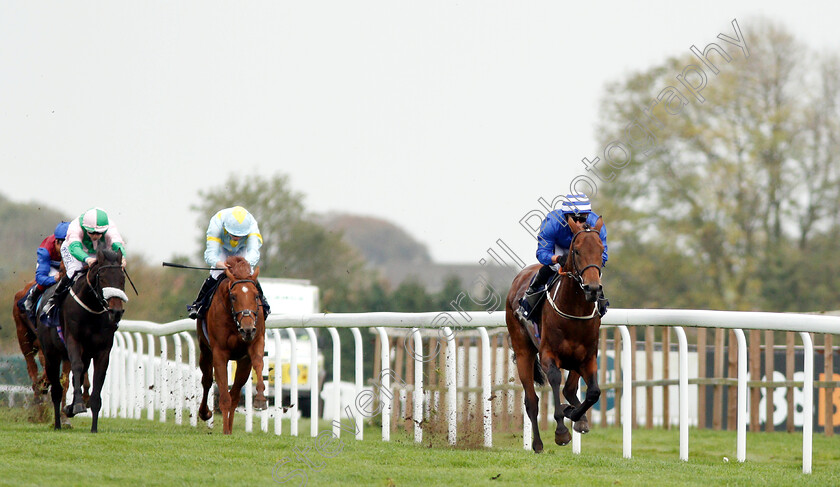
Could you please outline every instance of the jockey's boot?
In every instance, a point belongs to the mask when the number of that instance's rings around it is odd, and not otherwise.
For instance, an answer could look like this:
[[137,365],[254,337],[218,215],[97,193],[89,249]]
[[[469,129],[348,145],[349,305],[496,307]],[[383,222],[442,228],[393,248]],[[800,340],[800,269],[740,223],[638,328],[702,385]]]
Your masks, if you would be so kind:
[[204,282],[195,300],[192,304],[187,306],[189,318],[192,319],[197,319],[204,316],[203,304],[208,293],[215,285],[216,281],[215,277],[209,276]]
[[549,266],[544,265],[537,273],[532,283],[526,291],[524,296],[520,301],[520,306],[514,313],[523,325],[531,326],[537,336],[539,335],[536,323],[531,319],[531,315],[535,309],[543,295],[543,288],[553,273],[553,269]]
[[38,296],[42,294],[43,290],[39,290],[39,286],[34,284],[30,289],[24,302],[24,310],[28,315],[32,315],[32,310]]
[[259,281],[256,281],[256,286],[259,293],[259,298],[263,309],[264,319],[266,319],[270,313],[270,307],[265,297]]
[[55,292],[47,301],[44,306],[43,314],[49,314],[53,307],[62,301],[64,297],[70,289],[72,281],[67,275],[64,275],[57,284]]
[[597,304],[599,314],[602,318],[606,313],[607,309],[610,304],[608,299],[602,295],[598,298]]

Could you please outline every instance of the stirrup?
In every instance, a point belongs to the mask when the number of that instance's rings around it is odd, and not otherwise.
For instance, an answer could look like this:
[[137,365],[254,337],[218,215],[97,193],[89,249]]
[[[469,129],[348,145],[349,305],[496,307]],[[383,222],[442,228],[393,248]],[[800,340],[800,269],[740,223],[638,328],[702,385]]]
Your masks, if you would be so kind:
[[194,304],[187,307],[188,309],[188,315],[190,319],[198,319],[200,316],[199,310],[199,306],[198,306]]

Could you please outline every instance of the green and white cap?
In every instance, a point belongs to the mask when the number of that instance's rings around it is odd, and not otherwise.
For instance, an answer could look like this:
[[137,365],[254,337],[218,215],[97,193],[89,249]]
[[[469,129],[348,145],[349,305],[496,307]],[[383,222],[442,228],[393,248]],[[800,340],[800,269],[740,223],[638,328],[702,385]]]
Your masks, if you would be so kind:
[[82,228],[89,233],[103,233],[107,231],[109,226],[109,221],[107,213],[102,208],[95,207],[88,210],[82,215],[81,215],[79,220]]

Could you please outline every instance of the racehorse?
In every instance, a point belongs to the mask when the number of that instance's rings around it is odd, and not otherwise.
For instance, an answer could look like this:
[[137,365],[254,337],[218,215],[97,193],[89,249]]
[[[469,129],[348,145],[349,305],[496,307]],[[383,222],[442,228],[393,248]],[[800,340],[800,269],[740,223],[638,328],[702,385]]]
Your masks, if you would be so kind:
[[122,252],[108,249],[97,251],[95,262],[71,285],[68,297],[61,304],[61,324],[63,331],[64,343],[57,328],[45,326],[39,311],[37,330],[46,360],[46,371],[49,381],[55,416],[55,429],[60,429],[60,401],[63,395],[63,388],[58,379],[59,364],[63,361],[69,361],[73,374],[74,393],[72,403],[64,409],[68,417],[85,412],[86,408],[81,387],[83,379],[92,361],[94,365],[93,385],[89,400],[92,416],[91,432],[96,433],[98,429],[98,418],[101,407],[101,393],[109,362],[109,357],[118,324],[124,313],[124,303],[128,301],[125,291],[125,275],[121,264],[123,257]]
[[[556,421],[555,442],[561,446],[570,443],[571,435],[564,423],[564,416],[574,421],[574,430],[584,434],[590,430],[585,412],[599,400],[600,392],[597,379],[597,355],[601,320],[597,310],[596,301],[603,293],[600,279],[603,247],[599,234],[603,222],[600,218],[594,228],[570,219],[569,224],[573,234],[567,259],[560,273],[561,277],[549,288],[540,314],[541,338],[536,345],[523,324],[513,315],[533,276],[540,268],[539,264],[526,267],[515,278],[506,299],[506,322],[515,356],[520,379],[524,388],[526,410],[532,425],[534,451],[539,454],[543,449],[537,422],[538,401],[534,383],[544,384],[544,374],[551,385],[555,406],[554,417]],[[587,386],[586,399],[581,403],[577,396],[578,382],[582,376]],[[561,404],[560,387],[563,377],[561,369],[566,369],[569,373],[562,392],[569,404]]]
[[[50,384],[46,374],[45,359],[38,338],[35,326],[24,311],[17,304],[25,298],[36,282],[33,280],[28,283],[19,291],[15,294],[13,304],[12,313],[16,328],[17,336],[20,348],[25,360],[28,374],[32,382],[35,404],[42,404],[42,395],[47,393]],[[69,362],[65,362],[62,368],[61,377],[62,384],[67,384],[70,370]],[[43,372],[39,375],[38,363],[35,358],[37,354]],[[89,384],[86,379],[85,386],[85,397],[87,400]],[[62,396],[62,407],[64,400]],[[69,422],[64,424],[69,426]],[[66,420],[66,416],[62,419]]]
[[37,355],[43,369],[45,366],[45,361],[43,353],[41,352],[35,328],[24,311],[18,306],[18,302],[24,298],[35,284],[34,280],[26,284],[23,289],[17,292],[14,297],[12,311],[13,319],[15,323],[19,345],[25,359],[28,374],[31,379],[35,402],[40,404],[41,394],[46,393],[48,388],[49,384],[45,371],[39,376],[37,363],[35,357]]
[[[208,395],[214,376],[219,390],[219,405],[223,419],[223,434],[231,434],[235,410],[240,400],[242,387],[246,382],[253,366],[257,380],[257,395],[254,401],[254,409],[261,410],[267,408],[267,400],[264,394],[265,386],[262,375],[265,334],[265,323],[257,286],[258,267],[251,273],[250,265],[243,257],[231,256],[226,259],[225,277],[216,288],[204,320],[197,319],[200,354],[199,365],[202,372],[203,395],[198,417],[207,422],[213,415],[207,404]],[[227,362],[234,359],[237,364],[232,388],[228,391]]]

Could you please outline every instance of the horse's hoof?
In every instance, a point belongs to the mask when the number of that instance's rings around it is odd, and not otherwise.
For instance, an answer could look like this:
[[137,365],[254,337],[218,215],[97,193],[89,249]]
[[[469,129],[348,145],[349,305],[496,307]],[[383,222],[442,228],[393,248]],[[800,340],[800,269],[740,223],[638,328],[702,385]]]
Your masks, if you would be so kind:
[[204,421],[208,421],[209,420],[213,417],[213,413],[209,410],[210,409],[205,407],[204,409],[200,409],[199,412],[199,418]]
[[575,422],[573,427],[575,431],[581,434],[585,434],[589,432],[590,430],[589,426],[588,421],[579,421]]
[[259,411],[266,410],[267,408],[267,401],[264,397],[263,399],[255,399],[253,403],[253,405],[254,409]]
[[69,418],[75,416],[72,405],[67,405],[64,409],[64,411],[65,415]]
[[564,446],[570,443],[571,439],[571,434],[567,429],[565,432],[559,433],[555,433],[555,443],[560,446]]
[[533,445],[533,451],[538,454],[543,452],[543,445],[541,441],[539,442],[535,442]]
[[[80,414],[86,412],[87,408],[85,407],[84,403],[75,403],[72,408],[72,410],[73,416],[77,414]],[[68,416],[72,416],[70,415],[68,414]]]

